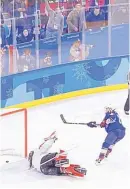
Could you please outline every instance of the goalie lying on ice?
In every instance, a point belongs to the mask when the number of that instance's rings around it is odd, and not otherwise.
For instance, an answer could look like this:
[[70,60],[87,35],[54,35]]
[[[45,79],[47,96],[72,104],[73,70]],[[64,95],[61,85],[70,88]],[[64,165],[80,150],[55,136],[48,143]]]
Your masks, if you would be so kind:
[[59,153],[55,152],[53,153],[49,153],[50,149],[57,139],[56,134],[56,132],[53,132],[49,137],[44,139],[44,143],[41,144],[38,149],[34,149],[36,150],[30,152],[29,155],[28,159],[30,168],[33,168],[41,172],[45,175],[71,175],[80,177],[84,177],[85,174],[86,176],[86,172],[87,172],[85,168],[81,168],[79,165],[69,164],[69,159],[67,159],[67,154],[65,153],[66,152],[62,150],[61,149]]

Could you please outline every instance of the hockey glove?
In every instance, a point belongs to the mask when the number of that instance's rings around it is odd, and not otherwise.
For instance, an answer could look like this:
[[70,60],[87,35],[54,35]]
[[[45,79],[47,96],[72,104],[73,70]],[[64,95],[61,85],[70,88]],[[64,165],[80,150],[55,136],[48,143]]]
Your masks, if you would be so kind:
[[87,122],[87,126],[89,126],[91,128],[97,127],[96,121],[92,121],[88,123]]
[[106,120],[103,120],[100,124],[101,129],[102,128],[106,126]]

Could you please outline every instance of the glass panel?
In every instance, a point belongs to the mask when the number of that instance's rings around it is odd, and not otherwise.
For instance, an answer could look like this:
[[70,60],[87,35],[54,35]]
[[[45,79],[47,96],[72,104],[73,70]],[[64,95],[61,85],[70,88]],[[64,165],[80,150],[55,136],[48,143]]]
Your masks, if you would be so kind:
[[5,19],[1,20],[0,31],[0,74],[1,76],[5,76],[10,74],[13,73],[13,56],[14,58],[13,49],[13,20],[11,19],[3,18]]
[[67,34],[63,36],[62,35],[61,42],[61,63],[65,63],[78,61],[82,60],[82,52],[83,54],[82,49],[82,32],[78,33],[80,32],[77,33]]
[[27,17],[16,18],[16,38],[17,44],[19,44],[29,42],[35,39],[35,16],[25,16]]
[[41,17],[41,22],[45,24],[46,26],[46,35],[45,37],[47,38],[58,37],[59,34],[62,34],[63,30],[63,23],[64,19],[62,14],[58,3],[49,3],[48,0],[44,0],[46,1],[43,4],[42,2],[40,7]]
[[26,4],[24,0],[3,0],[3,13],[8,13],[10,18],[16,17],[20,17],[26,13]]
[[36,48],[35,41],[30,41],[32,42],[29,42],[17,45],[17,60],[16,62],[17,72],[22,72],[34,70],[37,68],[36,61]]
[[[83,44],[83,34],[86,26],[85,17],[85,8],[80,4],[75,4],[74,2],[70,4],[69,3],[67,4],[69,8],[65,10],[65,9],[63,10],[64,22],[64,27],[63,34],[61,38],[61,63],[65,63],[79,61],[83,60],[84,51]],[[71,6],[71,10],[70,8]]]
[[16,72],[22,72],[34,70],[38,68],[37,61],[38,57],[37,56],[37,43],[39,35],[39,30],[37,24],[36,26],[37,16],[32,15],[21,18],[16,18],[16,29],[17,33],[16,38],[17,43],[16,50],[17,55],[16,56]]
[[85,16],[86,14],[86,18],[87,30],[85,36],[85,58],[87,59],[91,59],[108,57],[108,26],[107,28],[108,22],[108,7],[106,6],[96,6],[92,7],[88,8],[90,9],[86,9]]
[[62,13],[62,1],[61,4],[58,2],[54,2],[46,0],[45,1],[40,3],[40,18],[39,16],[40,24],[40,35],[39,50],[39,54],[40,62],[39,60],[40,68],[48,67],[56,65],[60,63],[60,43],[61,35],[63,34],[64,22],[64,17]]
[[53,66],[58,64],[59,63],[58,50],[58,41],[56,37],[52,37],[54,38],[49,38],[41,39],[39,45],[39,52],[40,64],[40,68],[43,68]]
[[112,5],[110,9],[110,13],[111,17],[110,21],[111,33],[111,55],[114,56],[128,55],[129,53],[129,19],[129,5],[128,3],[116,4],[116,3]]
[[111,23],[112,25],[127,24],[129,23],[129,7],[128,3],[123,3],[121,4],[113,4],[111,8],[111,19],[112,19]]
[[[109,56],[119,56],[129,54],[129,4],[129,0],[111,0],[111,5],[107,6],[109,0],[78,0],[58,0],[54,1],[46,0],[4,0],[1,8],[2,10],[0,46],[1,44],[0,55],[0,60],[1,74],[4,75],[52,66],[63,63],[79,61],[86,59],[92,59],[103,58]],[[104,1],[107,5],[103,5]]]

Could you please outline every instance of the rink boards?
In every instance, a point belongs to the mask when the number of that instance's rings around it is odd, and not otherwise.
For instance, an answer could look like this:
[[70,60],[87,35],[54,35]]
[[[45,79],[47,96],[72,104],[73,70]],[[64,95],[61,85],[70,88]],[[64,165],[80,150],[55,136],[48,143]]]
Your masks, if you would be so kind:
[[78,62],[67,64],[60,65],[22,73],[15,74],[7,76],[1,78],[1,108],[9,107],[24,108],[30,107],[44,103],[48,103],[59,100],[73,97],[95,93],[107,91],[116,90],[127,88],[127,75],[129,68],[129,56],[124,56],[120,57],[113,57],[104,59],[92,60]]
[[36,106],[38,105],[50,103],[62,100],[71,98],[80,96],[92,94],[104,92],[118,90],[120,90],[128,88],[128,85],[126,84],[122,84],[120,85],[116,85],[110,86],[100,87],[92,89],[88,89],[77,91],[72,92],[58,95],[50,97],[39,99],[41,100],[30,101],[32,102],[26,102],[22,104],[15,105],[8,108],[26,108]]

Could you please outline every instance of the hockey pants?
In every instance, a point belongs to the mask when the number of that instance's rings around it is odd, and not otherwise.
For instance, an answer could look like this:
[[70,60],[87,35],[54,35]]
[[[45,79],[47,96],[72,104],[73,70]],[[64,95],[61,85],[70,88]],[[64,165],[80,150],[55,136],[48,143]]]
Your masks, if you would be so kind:
[[[46,175],[61,175],[60,168],[59,167],[55,167],[55,160],[54,159],[48,162],[47,161],[55,157],[57,153],[50,153],[45,156],[43,157],[42,158],[40,163],[44,165],[41,165],[41,172]],[[46,162],[48,163],[45,163]]]
[[114,145],[118,142],[124,138],[125,134],[125,128],[124,130],[118,129],[115,130],[108,133],[106,138],[102,146],[103,149],[107,149],[112,145]]

